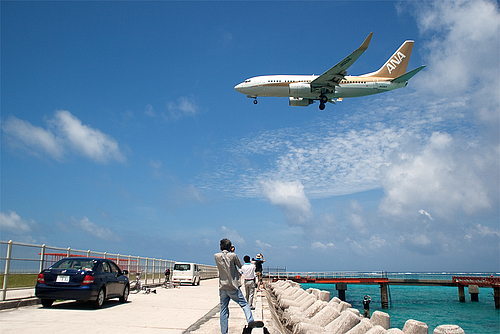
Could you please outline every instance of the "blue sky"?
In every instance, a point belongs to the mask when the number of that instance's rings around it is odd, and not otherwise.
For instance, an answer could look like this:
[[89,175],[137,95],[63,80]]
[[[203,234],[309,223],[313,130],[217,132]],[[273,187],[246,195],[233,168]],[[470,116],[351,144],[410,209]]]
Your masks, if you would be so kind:
[[[388,270],[393,271],[500,271],[499,182],[499,10],[497,1],[415,2],[372,1],[349,2],[1,2],[1,239],[211,264],[222,237],[231,238],[239,255],[263,253],[269,266],[298,271]],[[374,34],[369,48],[347,72],[354,75],[376,71],[407,38],[415,41],[409,69],[427,65],[405,88],[372,96],[345,100],[320,112],[315,104],[306,108],[290,107],[286,98],[260,98],[258,106],[232,88],[248,77],[270,74],[321,74],[358,47],[372,30]]]

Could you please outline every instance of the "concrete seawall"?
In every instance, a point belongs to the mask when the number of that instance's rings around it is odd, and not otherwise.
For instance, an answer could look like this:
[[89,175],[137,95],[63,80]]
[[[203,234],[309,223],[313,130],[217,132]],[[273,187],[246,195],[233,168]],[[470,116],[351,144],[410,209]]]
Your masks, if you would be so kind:
[[[270,295],[267,300],[273,307],[280,321],[284,325],[286,333],[301,334],[395,334],[399,333],[408,334],[428,334],[428,327],[425,323],[411,319],[406,322],[402,330],[395,328],[390,328],[390,317],[387,313],[376,311],[368,318],[363,317],[357,309],[352,308],[350,304],[335,297],[330,299],[330,292],[311,288],[306,290],[302,289],[299,283],[284,280],[269,284]],[[463,329],[455,325],[441,325],[434,330],[434,334],[446,333],[451,334],[464,334]]]

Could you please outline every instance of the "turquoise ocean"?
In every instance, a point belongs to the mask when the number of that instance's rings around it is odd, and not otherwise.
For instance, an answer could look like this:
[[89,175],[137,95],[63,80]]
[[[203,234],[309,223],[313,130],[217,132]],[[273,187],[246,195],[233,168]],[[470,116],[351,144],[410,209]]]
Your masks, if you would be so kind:
[[[435,328],[440,325],[449,324],[458,325],[468,334],[500,334],[500,309],[495,309],[493,292],[493,288],[479,288],[479,302],[472,302],[467,288],[465,288],[466,302],[459,302],[458,288],[445,286],[409,286],[389,285],[390,301],[389,307],[384,310],[381,306],[381,298],[379,285],[367,285],[349,284],[346,291],[346,301],[363,314],[363,308],[362,301],[365,294],[371,295],[370,312],[381,311],[390,314],[391,328],[402,328],[407,320],[412,319],[426,323],[429,329],[428,333],[432,334]],[[338,292],[335,288],[335,284],[309,284],[300,284],[305,289],[311,287],[323,290],[330,291],[331,298],[338,296]],[[434,277],[442,276],[443,279],[450,279],[450,274],[433,274]],[[412,274],[410,278],[417,278],[422,275]]]

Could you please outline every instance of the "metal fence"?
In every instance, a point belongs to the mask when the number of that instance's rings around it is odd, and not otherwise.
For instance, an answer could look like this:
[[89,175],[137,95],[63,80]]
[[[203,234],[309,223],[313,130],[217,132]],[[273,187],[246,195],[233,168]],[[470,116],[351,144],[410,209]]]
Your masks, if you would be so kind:
[[[122,270],[128,270],[130,279],[134,279],[137,272],[141,272],[144,284],[150,284],[161,283],[165,278],[164,273],[166,269],[170,269],[172,272],[175,261],[145,257],[107,253],[88,250],[80,250],[68,248],[61,248],[42,245],[36,245],[20,243],[16,243],[11,240],[8,242],[0,241],[0,266],[4,266],[4,274],[0,276],[2,281],[1,300],[14,299],[32,297],[34,293],[37,275],[40,271],[49,267],[60,259],[67,257],[76,257],[81,256],[88,257],[107,258],[112,260],[119,265]],[[200,271],[200,279],[206,279],[218,277],[217,266],[198,264]]]

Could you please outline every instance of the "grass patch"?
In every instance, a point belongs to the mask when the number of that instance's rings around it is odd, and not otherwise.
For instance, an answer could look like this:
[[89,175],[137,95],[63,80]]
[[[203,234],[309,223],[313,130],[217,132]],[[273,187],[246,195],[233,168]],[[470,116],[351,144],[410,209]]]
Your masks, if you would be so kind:
[[[37,280],[37,278],[38,274],[9,274],[8,278],[7,287],[8,288],[33,287],[35,287]],[[5,274],[0,274],[0,287],[3,287],[4,278]]]

